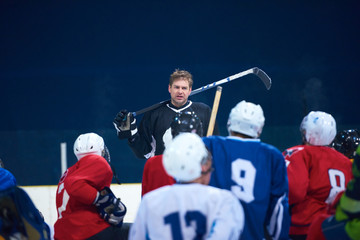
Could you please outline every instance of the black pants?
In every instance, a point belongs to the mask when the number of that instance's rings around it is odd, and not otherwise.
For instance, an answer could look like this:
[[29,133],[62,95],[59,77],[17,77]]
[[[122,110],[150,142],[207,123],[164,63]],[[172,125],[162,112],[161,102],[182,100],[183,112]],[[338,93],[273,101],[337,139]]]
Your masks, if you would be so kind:
[[290,239],[293,240],[305,240],[307,237],[307,235],[289,235]]
[[128,240],[129,228],[130,230],[131,223],[123,223],[122,227],[121,228],[113,226],[111,226],[98,233],[87,239],[88,240],[110,240],[108,239],[115,240]]

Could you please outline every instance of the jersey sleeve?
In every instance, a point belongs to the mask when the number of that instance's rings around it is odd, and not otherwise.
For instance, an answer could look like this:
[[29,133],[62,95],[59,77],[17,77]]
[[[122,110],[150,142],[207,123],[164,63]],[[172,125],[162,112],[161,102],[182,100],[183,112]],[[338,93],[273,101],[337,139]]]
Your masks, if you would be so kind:
[[99,156],[94,156],[96,157],[86,162],[80,163],[81,165],[78,172],[76,177],[70,186],[67,186],[67,190],[70,196],[77,199],[77,201],[81,202],[85,204],[92,204],[97,196],[97,192],[104,188],[106,186],[110,186],[113,175],[112,171],[109,165],[105,159],[99,159]]
[[291,205],[301,201],[305,198],[309,183],[309,176],[305,160],[304,159],[303,154],[305,154],[304,150],[300,150],[285,158],[288,161],[287,172],[289,184],[289,204]]
[[128,144],[133,152],[137,158],[143,159],[150,158],[145,156],[147,156],[153,152],[154,154],[156,146],[154,146],[155,143],[152,137],[151,120],[151,112],[148,112],[144,114],[143,118],[142,118],[138,127],[138,134],[136,134],[135,138],[131,140],[132,139],[129,139]]
[[272,175],[269,206],[267,213],[265,226],[266,226],[269,235],[274,239],[288,239],[289,230],[290,226],[290,219],[288,199],[288,190],[289,192],[285,160],[281,152],[274,148],[272,159],[273,161],[272,168]]

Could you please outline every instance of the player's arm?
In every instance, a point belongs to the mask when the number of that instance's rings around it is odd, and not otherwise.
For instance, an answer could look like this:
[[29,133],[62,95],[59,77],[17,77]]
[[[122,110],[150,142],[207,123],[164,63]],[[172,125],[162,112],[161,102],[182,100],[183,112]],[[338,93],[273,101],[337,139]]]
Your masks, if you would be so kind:
[[156,145],[156,143],[152,134],[153,131],[152,126],[153,123],[151,119],[151,112],[147,112],[149,113],[145,113],[139,125],[139,134],[136,134],[134,138],[128,140],[128,144],[137,158],[143,159],[147,159],[155,155]]
[[98,192],[94,202],[92,203],[96,206],[99,213],[102,218],[109,223],[115,226],[120,227],[122,226],[124,216],[125,216],[127,210],[125,205],[121,202],[120,198],[116,198],[110,188],[106,187],[105,188]]
[[142,119],[138,128],[136,124],[136,119],[132,112],[128,112],[128,110],[124,109],[119,112],[114,119],[113,123],[115,128],[117,132],[118,139],[128,139],[128,144],[136,157],[142,159],[147,158],[147,154],[152,151],[151,144],[152,139],[151,136],[151,123],[150,119],[151,113],[145,113]]
[[115,117],[113,123],[115,128],[117,132],[117,135],[119,139],[129,139],[129,141],[135,137],[137,135],[138,131],[136,123],[136,119],[132,113],[125,109],[122,109]]
[[288,239],[289,230],[290,224],[290,219],[288,199],[288,182],[287,175],[286,166],[284,158],[280,152],[276,149],[273,153],[272,160],[273,161],[272,168],[272,175],[269,207],[267,212],[265,225],[269,235],[274,239]]
[[98,189],[100,190],[106,186],[110,186],[113,176],[111,168],[105,159],[95,159],[92,161],[86,162],[86,164],[83,164],[81,168],[78,169],[77,176],[76,180],[71,183],[67,188],[68,193],[71,198],[76,198],[77,201],[87,205],[89,205],[93,203],[98,193]]
[[286,157],[286,160],[288,160],[287,172],[289,187],[289,204],[291,205],[301,201],[306,197],[308,187],[309,183],[309,175],[303,155],[305,150],[300,150],[289,157]]

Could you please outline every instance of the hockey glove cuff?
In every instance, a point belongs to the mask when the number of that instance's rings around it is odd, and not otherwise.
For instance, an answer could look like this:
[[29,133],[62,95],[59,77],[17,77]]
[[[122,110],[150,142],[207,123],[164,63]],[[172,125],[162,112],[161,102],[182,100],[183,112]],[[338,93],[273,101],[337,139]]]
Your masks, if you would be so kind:
[[113,123],[117,132],[118,137],[121,139],[130,139],[134,138],[138,131],[136,124],[136,120],[133,115],[132,113],[131,113],[126,110],[121,110],[116,116]]
[[116,198],[114,194],[112,192],[110,188],[106,187],[104,189],[99,192],[97,197],[94,202],[95,205],[101,217],[106,221],[112,225],[119,227],[121,227],[123,222],[123,219],[125,215],[127,210],[125,205],[120,201],[120,198]]

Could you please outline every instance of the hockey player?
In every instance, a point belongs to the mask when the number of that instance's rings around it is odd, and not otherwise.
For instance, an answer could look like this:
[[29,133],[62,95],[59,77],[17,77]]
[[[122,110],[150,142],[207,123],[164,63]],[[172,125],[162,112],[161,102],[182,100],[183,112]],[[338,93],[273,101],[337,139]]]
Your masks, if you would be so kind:
[[351,170],[351,162],[345,156],[329,146],[336,134],[336,124],[335,120],[330,114],[320,111],[311,111],[308,115],[303,118],[300,127],[303,141],[303,145],[294,146],[284,151],[284,155],[287,163],[287,170],[289,182],[289,202],[291,210],[291,218],[290,237],[293,239],[306,239],[308,232],[309,225],[318,215],[326,213],[327,209],[327,204],[332,202],[338,193],[345,190],[347,184],[352,177]]
[[210,181],[210,185],[224,189],[231,190],[241,203],[244,209],[245,215],[245,224],[242,239],[263,239],[269,236],[273,239],[288,239],[288,235],[290,220],[288,212],[288,183],[284,159],[280,151],[271,145],[261,142],[259,138],[263,128],[265,120],[261,106],[245,101],[241,101],[232,109],[229,116],[227,125],[230,136],[226,137],[216,136],[207,137],[203,138],[204,143],[211,152],[213,156],[213,164],[215,170]]
[[3,168],[4,165],[1,161],[2,165],[0,168],[0,239],[27,239],[50,240],[51,238],[50,228],[45,221],[41,213],[36,207],[31,199],[28,195],[22,188],[18,186],[14,175],[9,171]]
[[335,216],[329,218],[325,220],[322,226],[322,229],[326,239],[332,240],[339,239],[360,239],[360,147],[358,147],[356,153],[352,167],[352,170],[354,178],[350,181],[346,189],[345,193],[341,197],[339,205],[337,206]]
[[137,215],[134,222],[131,226],[129,240],[140,239],[217,239],[237,240],[242,232],[244,221],[244,215],[243,210],[238,201],[230,191],[215,188],[207,185],[209,181],[212,170],[211,154],[209,154],[204,144],[199,136],[193,133],[182,133],[173,139],[164,151],[163,163],[167,173],[176,179],[178,183],[173,185],[161,187],[144,195],[139,207]]
[[[185,111],[195,112],[200,119],[203,125],[203,132],[206,132],[208,127],[211,114],[211,110],[210,107],[202,103],[189,101],[188,98],[191,92],[193,83],[192,75],[188,72],[184,70],[175,70],[170,77],[168,88],[171,98],[170,100],[165,102],[159,107],[144,114],[139,126],[137,129],[136,120],[132,113],[122,109],[116,116],[113,122],[119,138],[122,139],[128,139],[128,144],[134,153],[138,158],[147,159],[156,155],[161,155],[164,150],[164,134],[170,127],[172,120],[177,113]],[[218,129],[216,124],[214,134],[218,134]]]
[[[348,130],[344,130],[340,131],[336,134],[335,138],[331,144],[331,148],[332,147],[349,158],[352,163],[356,154],[356,150],[359,144],[360,140],[360,134],[358,130],[354,129],[350,129]],[[337,195],[334,201],[327,205],[327,211],[325,214],[321,214],[314,218],[309,228],[307,240],[320,240],[325,239],[321,226],[324,220],[335,214],[336,208],[339,203],[341,197],[345,191],[340,191]],[[353,174],[354,172],[354,166],[353,168]]]
[[306,240],[322,240],[329,239],[327,240],[350,239],[360,239],[360,147],[357,148],[359,149],[355,152],[354,161],[352,166],[352,170],[354,178],[348,184],[345,192],[341,196],[340,201],[336,204],[335,209],[336,210],[332,215],[328,216],[325,215],[321,218],[317,218],[311,225],[309,230],[309,234]]
[[333,148],[340,152],[353,161],[354,155],[355,157],[357,147],[359,146],[360,140],[360,132],[356,129],[350,129],[348,130],[344,130],[337,133],[334,140],[331,145]]
[[[167,185],[171,185],[175,183],[175,179],[167,174],[162,163],[163,155],[157,155],[147,160],[144,167],[142,181],[142,196],[148,192],[163,186]],[[165,145],[167,145],[167,141],[171,141],[171,139],[178,135],[183,132],[190,132],[198,134],[200,136],[202,136],[202,124],[200,120],[195,113],[191,112],[181,112],[176,114],[171,124],[171,133],[169,137],[170,139],[165,141]]]
[[56,194],[56,205],[58,214],[58,218],[54,226],[55,233],[54,238],[58,240],[79,239],[126,239],[126,233],[122,232],[121,228],[126,210],[125,205],[118,199],[117,199],[109,188],[113,177],[113,173],[106,159],[110,156],[102,137],[94,133],[87,133],[79,136],[74,143],[74,152],[78,160],[78,162],[67,170],[62,176],[59,182]]

